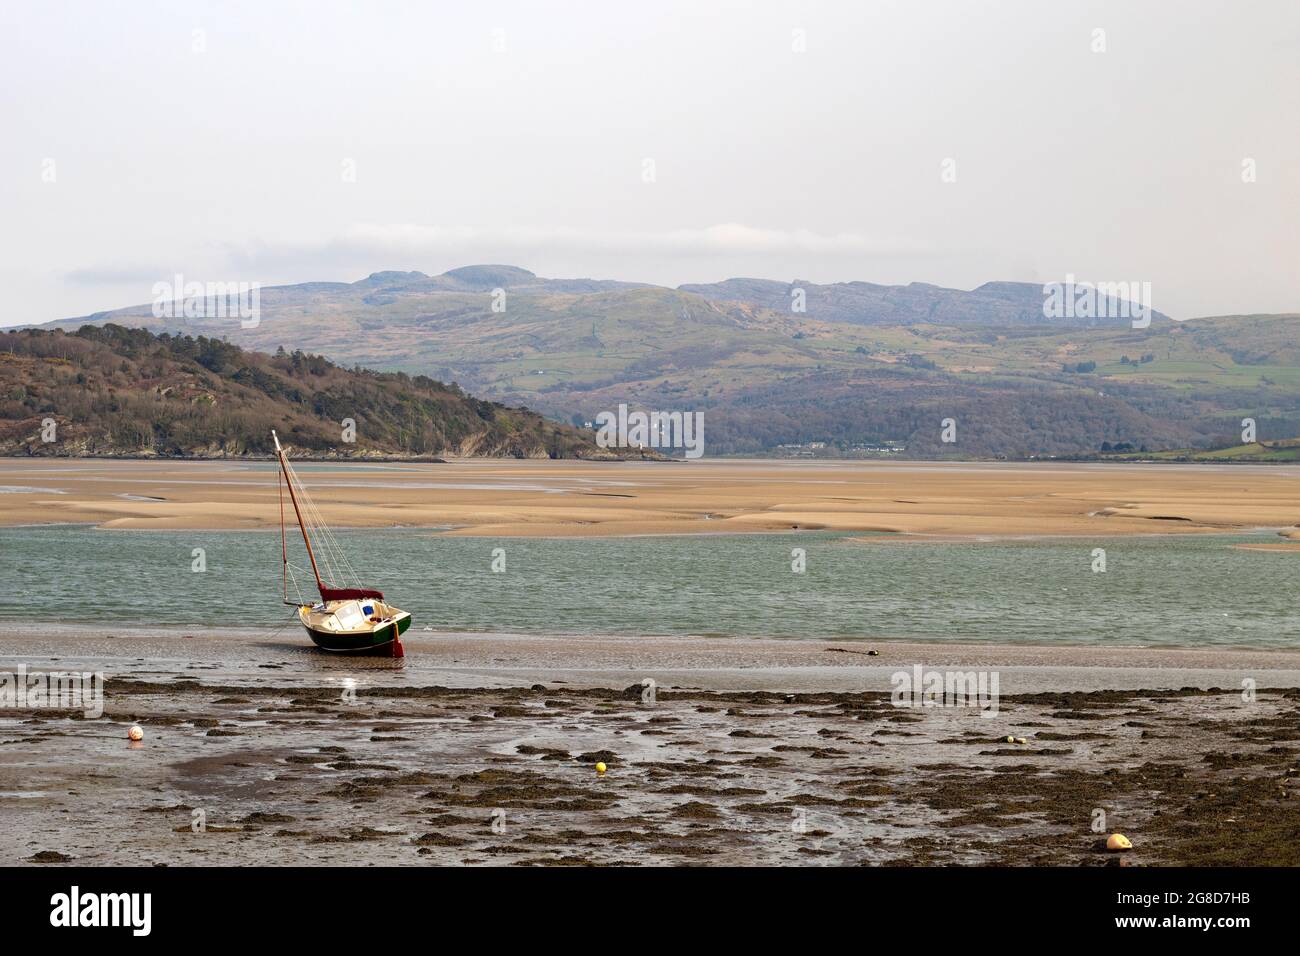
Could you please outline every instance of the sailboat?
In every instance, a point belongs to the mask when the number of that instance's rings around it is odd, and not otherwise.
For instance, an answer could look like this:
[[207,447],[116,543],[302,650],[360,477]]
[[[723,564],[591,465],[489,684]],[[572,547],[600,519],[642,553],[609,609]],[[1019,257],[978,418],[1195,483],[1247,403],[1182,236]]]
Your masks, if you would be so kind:
[[[355,572],[289,463],[276,433],[271,430],[279,463],[280,519],[282,546],[282,576],[284,604],[296,607],[298,617],[314,643],[326,651],[355,654],[385,654],[392,657],[405,657],[400,637],[410,626],[411,614],[385,602],[381,591],[360,586]],[[297,591],[297,581],[288,557],[284,501],[286,487],[301,532],[321,600],[318,604],[303,600],[299,590],[297,600],[289,600],[288,583],[292,577]],[[354,586],[339,586],[339,582],[350,583]]]

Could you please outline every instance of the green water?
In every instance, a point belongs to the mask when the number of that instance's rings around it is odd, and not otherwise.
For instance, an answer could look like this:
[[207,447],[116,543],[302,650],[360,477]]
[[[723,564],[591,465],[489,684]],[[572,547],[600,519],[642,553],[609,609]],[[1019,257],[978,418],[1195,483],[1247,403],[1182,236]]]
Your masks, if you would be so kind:
[[[337,531],[336,535],[365,581],[414,614],[414,628],[560,634],[708,634],[850,639],[869,638],[1036,643],[1280,647],[1300,646],[1300,622],[1294,609],[1300,560],[1293,554],[1235,549],[1233,543],[1274,541],[1272,534],[905,544],[868,544],[844,534],[647,537],[624,539],[482,539],[438,537],[422,530]],[[258,532],[103,531],[84,526],[0,528],[0,620],[66,624],[128,623],[190,627],[274,627],[288,617],[280,601],[279,534]],[[807,572],[791,572],[791,548],[807,550]],[[1093,573],[1093,548],[1106,549],[1107,572]],[[191,571],[194,548],[205,550],[206,572]],[[505,572],[491,571],[494,548],[505,549]]]

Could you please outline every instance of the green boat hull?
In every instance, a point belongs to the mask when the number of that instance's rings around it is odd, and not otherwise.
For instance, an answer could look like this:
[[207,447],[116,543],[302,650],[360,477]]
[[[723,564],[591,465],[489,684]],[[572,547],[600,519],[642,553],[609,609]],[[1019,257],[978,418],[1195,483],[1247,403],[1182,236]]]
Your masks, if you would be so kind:
[[411,618],[410,613],[403,612],[397,619],[371,631],[359,633],[340,633],[314,628],[306,624],[304,626],[312,640],[319,647],[330,652],[358,654],[389,652],[392,643],[409,629]]

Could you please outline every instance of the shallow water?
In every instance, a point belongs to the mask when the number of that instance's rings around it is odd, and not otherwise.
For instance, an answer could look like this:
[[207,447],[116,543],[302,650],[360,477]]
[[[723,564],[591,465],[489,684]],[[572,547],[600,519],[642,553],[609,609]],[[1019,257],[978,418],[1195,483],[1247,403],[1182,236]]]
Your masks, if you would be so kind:
[[[440,630],[606,635],[703,634],[813,638],[1156,646],[1296,648],[1300,625],[1294,605],[1295,555],[1235,548],[1236,544],[1277,540],[1271,533],[881,544],[847,533],[820,533],[577,539],[496,539],[441,537],[426,530],[335,531],[337,538],[365,580],[414,615],[413,632]],[[276,627],[289,617],[280,600],[280,538],[275,532],[103,531],[85,525],[0,528],[0,620],[29,624],[138,624],[197,628]],[[792,572],[792,548],[806,550],[806,572]],[[1106,551],[1106,573],[1092,572],[1097,547]],[[194,571],[195,549],[202,549],[206,570]],[[306,597],[310,573],[298,575]]]

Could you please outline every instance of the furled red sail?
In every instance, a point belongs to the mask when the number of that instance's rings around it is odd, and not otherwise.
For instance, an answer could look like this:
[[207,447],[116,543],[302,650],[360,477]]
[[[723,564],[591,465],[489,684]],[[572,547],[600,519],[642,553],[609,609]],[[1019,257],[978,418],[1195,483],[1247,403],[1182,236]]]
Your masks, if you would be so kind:
[[346,600],[356,600],[371,598],[382,600],[384,596],[382,592],[378,590],[363,588],[329,588],[322,585],[319,588],[323,601]]

